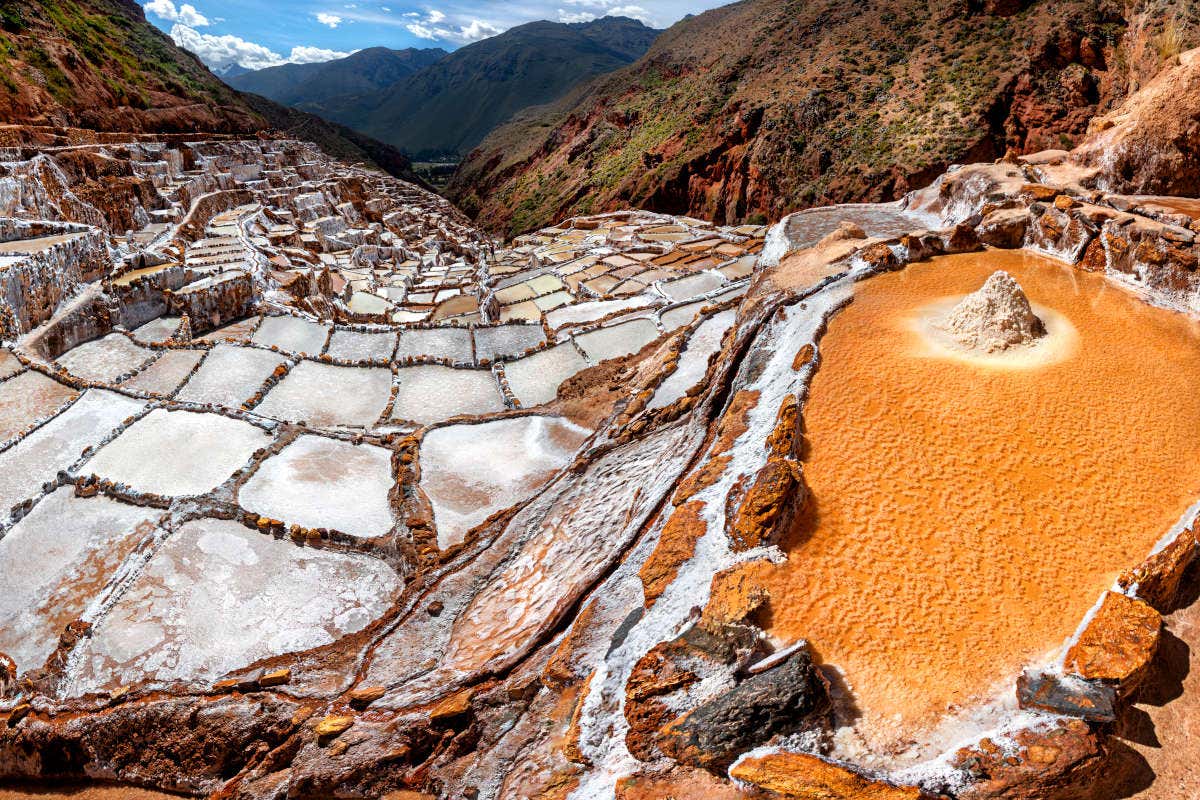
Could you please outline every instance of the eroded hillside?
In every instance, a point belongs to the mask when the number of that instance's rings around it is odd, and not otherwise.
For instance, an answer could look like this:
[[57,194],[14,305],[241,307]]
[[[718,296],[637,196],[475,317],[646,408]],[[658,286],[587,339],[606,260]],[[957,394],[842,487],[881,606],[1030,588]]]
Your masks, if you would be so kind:
[[773,219],[800,208],[837,202],[893,200],[931,180],[949,165],[998,157],[1011,148],[1021,152],[1073,146],[1095,115],[1108,110],[1191,39],[1198,19],[1189,4],[1125,5],[1113,2],[919,2],[879,0],[864,4],[746,0],[678,23],[659,38],[643,59],[550,108],[529,112],[494,133],[467,159],[449,188],[449,195],[470,214],[509,234],[544,225],[562,216],[630,205],[728,222]]

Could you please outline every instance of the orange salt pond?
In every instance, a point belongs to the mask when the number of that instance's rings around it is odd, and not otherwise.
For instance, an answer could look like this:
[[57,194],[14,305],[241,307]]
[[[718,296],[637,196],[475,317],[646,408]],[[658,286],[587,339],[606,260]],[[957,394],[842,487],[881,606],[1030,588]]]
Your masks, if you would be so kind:
[[[822,364],[813,380],[804,422],[810,450],[804,473],[815,495],[815,509],[785,541],[786,563],[748,565],[769,588],[771,600],[763,622],[782,643],[806,637],[821,660],[840,669],[862,715],[855,727],[874,753],[901,752],[906,742],[928,734],[946,711],[1003,694],[1010,698],[1020,667],[1050,658],[1122,569],[1139,563],[1200,493],[1200,326],[1183,315],[1152,307],[1097,275],[1079,272],[1054,261],[1016,250],[937,258],[858,283],[854,301],[834,317],[821,344]],[[1016,278],[1039,314],[1050,310],[1059,314],[1041,358],[976,359],[932,345],[926,331],[928,314],[977,289],[999,268]]]

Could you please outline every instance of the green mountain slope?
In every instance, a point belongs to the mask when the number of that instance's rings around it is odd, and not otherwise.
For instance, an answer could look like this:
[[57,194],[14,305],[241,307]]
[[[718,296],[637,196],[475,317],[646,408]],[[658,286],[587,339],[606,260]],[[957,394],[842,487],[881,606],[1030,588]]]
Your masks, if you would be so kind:
[[441,48],[393,50],[381,46],[358,51],[347,57],[327,62],[308,64],[288,64],[224,77],[226,82],[235,89],[267,97],[277,102],[298,107],[318,113],[326,101],[381,91],[407,76],[434,63],[448,54]]
[[370,164],[402,177],[414,180],[407,159],[393,148],[305,113],[237,92],[212,74],[195,56],[176,46],[171,39],[146,21],[142,8],[135,0],[0,0],[0,122],[140,133],[215,133],[250,134],[269,129],[313,141],[335,157]]
[[745,0],[682,21],[661,35],[642,59],[543,108],[528,110],[493,132],[463,163],[446,192],[469,213],[507,233],[529,230],[567,214],[632,205],[726,221],[773,219],[798,208],[843,201],[888,200],[925,183],[955,162],[997,158],[1009,148],[1026,151],[1068,146],[1086,131],[1089,119],[1118,103],[1150,61],[1169,59],[1169,42],[1194,43],[1198,12],[1193,4],[1154,0],[1135,5],[1111,0],[827,0]]
[[586,23],[533,22],[459,49],[430,66],[402,79],[383,92],[321,102],[320,114],[393,145],[418,158],[464,155],[490,131],[522,109],[555,100],[582,82],[628,64],[646,50],[659,32],[631,19],[610,17]]

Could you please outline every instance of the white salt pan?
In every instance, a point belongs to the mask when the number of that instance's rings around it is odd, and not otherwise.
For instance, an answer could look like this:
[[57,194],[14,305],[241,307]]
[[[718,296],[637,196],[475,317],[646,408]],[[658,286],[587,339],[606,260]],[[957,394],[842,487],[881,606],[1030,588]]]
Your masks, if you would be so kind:
[[136,491],[172,496],[187,496],[205,494],[221,484],[247,463],[254,451],[270,444],[271,436],[255,426],[217,414],[155,409],[99,451],[86,465],[85,471],[127,485]]
[[528,408],[552,401],[556,398],[559,385],[589,365],[571,343],[567,342],[505,365],[505,375],[511,390],[524,407]]
[[262,322],[253,335],[252,342],[264,346],[276,346],[281,350],[293,353],[304,353],[315,355],[322,353],[330,328],[300,318],[288,316],[269,316],[263,318]]
[[327,352],[332,358],[343,360],[354,360],[367,359],[384,362],[391,359],[396,346],[396,334],[389,332],[361,332],[349,330],[334,330]]
[[509,507],[531,496],[571,459],[591,431],[556,417],[530,416],[475,424],[454,425],[433,430],[424,437],[420,448],[421,486],[433,505],[439,545],[443,549],[461,542],[466,533],[496,511]]
[[73,486],[67,486],[46,497],[0,540],[0,650],[13,658],[21,671],[40,666],[56,647],[65,624],[78,617],[102,589],[137,542],[149,533],[159,512],[125,504],[102,497],[87,499],[75,498]]
[[575,340],[591,360],[596,363],[608,359],[622,357],[638,352],[641,348],[658,337],[659,333],[653,321],[648,319],[636,319],[631,321],[576,335]]
[[345,367],[302,360],[285,378],[270,391],[265,399],[254,411],[259,414],[289,421],[303,421],[315,427],[353,426],[372,427],[385,410],[390,398],[392,375],[388,368]]
[[108,391],[91,389],[67,409],[16,445],[0,454],[0,519],[4,518],[13,506],[40,493],[42,484],[55,478],[58,471],[67,469],[81,457],[81,451],[100,442],[119,426],[124,419],[141,412],[146,404]]
[[260,659],[322,646],[365,627],[387,610],[401,583],[395,572],[383,562],[369,557],[306,548],[254,532],[234,522],[208,519],[187,523],[161,547],[136,582],[99,623],[76,657],[77,676],[66,690],[72,695],[129,684],[183,681],[210,682]]
[[286,362],[278,354],[253,348],[222,344],[213,348],[201,366],[177,395],[178,400],[199,403],[209,403],[234,408],[239,407],[258,391],[276,368]]
[[155,362],[122,385],[128,389],[166,395],[172,394],[190,374],[207,352],[203,350],[176,349],[163,352]]
[[102,338],[86,342],[59,356],[57,363],[64,367],[73,375],[86,380],[105,383],[111,383],[124,374],[135,370],[154,356],[154,352],[136,344],[124,335],[113,333]]
[[456,369],[438,365],[420,365],[398,369],[399,386],[392,413],[392,419],[412,421],[423,424],[430,424],[465,414],[477,415],[500,412],[506,408],[494,375],[489,370]]
[[707,369],[709,358],[720,349],[723,337],[735,319],[735,311],[726,309],[701,323],[688,341],[686,348],[681,355],[677,368],[657,389],[648,407],[651,410],[667,406],[679,399],[702,379]]
[[240,501],[246,509],[284,522],[310,528],[332,528],[360,538],[386,535],[395,524],[387,496],[393,483],[390,451],[370,445],[357,445],[313,435],[304,435],[265,462],[240,491]]

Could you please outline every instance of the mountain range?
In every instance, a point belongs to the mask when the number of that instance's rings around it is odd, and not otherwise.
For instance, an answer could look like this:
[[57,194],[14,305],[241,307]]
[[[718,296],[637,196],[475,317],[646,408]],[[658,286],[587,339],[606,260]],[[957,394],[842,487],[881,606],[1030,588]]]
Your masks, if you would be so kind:
[[339,60],[313,65],[288,65],[225,77],[232,87],[256,93],[347,126],[399,148],[415,158],[460,157],[477,145],[491,130],[525,108],[553,102],[582,83],[636,61],[649,47],[660,32],[623,16],[578,23],[532,22],[448,53],[439,49],[396,51],[373,47]]
[[464,161],[445,191],[466,212],[508,234],[536,228],[569,214],[631,206],[692,215],[721,222],[776,219],[795,209],[838,202],[890,200],[930,181],[950,164],[998,158],[1011,148],[1019,152],[1072,146],[1087,129],[1090,119],[1115,105],[1197,32],[1197,11],[1155,1],[1135,9],[1110,0],[874,0],[853,4],[835,0],[744,0],[681,21],[662,34],[637,62],[579,87],[548,106],[526,110],[492,132]]
[[269,129],[314,142],[335,158],[372,165],[398,176],[420,182],[399,150],[350,129],[262,97],[241,93],[226,85],[196,58],[147,21],[142,6],[133,0],[0,0],[0,121],[6,123],[140,133],[177,133],[192,132],[250,134]]

